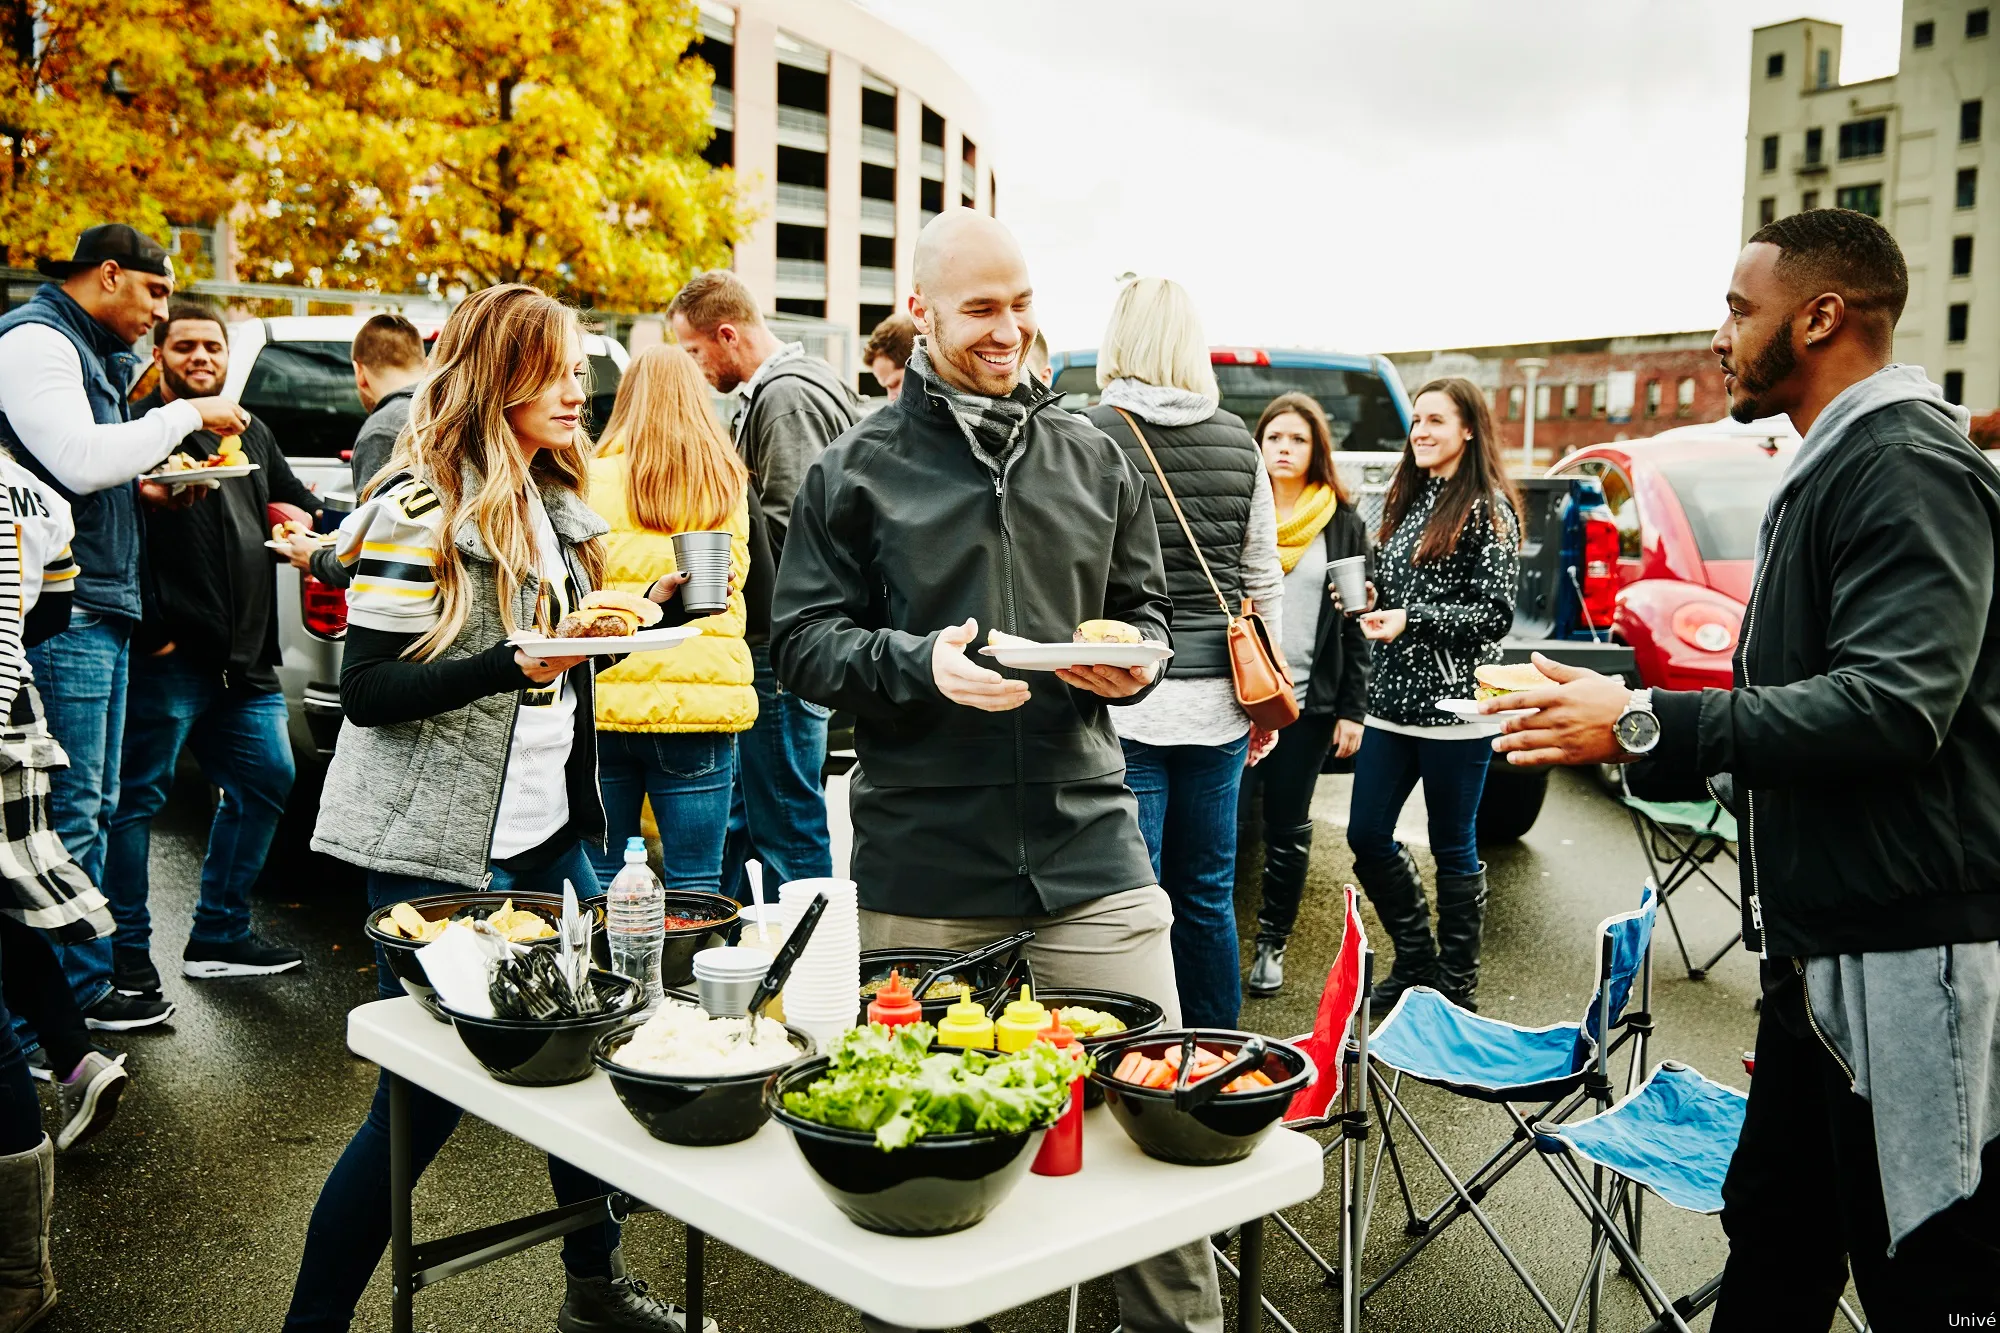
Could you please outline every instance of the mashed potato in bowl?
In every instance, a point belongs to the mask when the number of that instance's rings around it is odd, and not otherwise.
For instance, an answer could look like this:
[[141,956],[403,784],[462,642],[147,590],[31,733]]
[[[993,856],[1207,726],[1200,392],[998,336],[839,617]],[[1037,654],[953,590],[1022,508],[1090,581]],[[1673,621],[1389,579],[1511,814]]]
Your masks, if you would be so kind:
[[[698,1007],[669,1001],[654,1013],[611,1058],[619,1065],[640,1072],[691,1078],[706,1078],[758,1072],[786,1064],[802,1055],[782,1024],[768,1018],[714,1018]],[[751,1026],[748,1035],[739,1040],[747,1022]]]

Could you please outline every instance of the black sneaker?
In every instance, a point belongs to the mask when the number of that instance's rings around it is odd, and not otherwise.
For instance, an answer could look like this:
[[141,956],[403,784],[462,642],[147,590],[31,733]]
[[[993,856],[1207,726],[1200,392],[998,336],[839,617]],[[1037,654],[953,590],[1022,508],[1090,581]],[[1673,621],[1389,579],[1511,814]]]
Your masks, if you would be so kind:
[[162,993],[161,977],[151,960],[148,949],[113,947],[113,985],[116,990],[127,995],[159,997]]
[[114,989],[83,1010],[87,1027],[95,1030],[126,1031],[151,1027],[165,1022],[173,1016],[176,1006],[160,998],[125,995]]
[[[557,1316],[558,1333],[686,1333],[685,1312],[680,1307],[649,1297],[645,1281],[624,1276],[583,1278],[567,1273],[565,1298]],[[702,1333],[718,1333],[718,1325],[712,1317],[704,1317]]]
[[269,944],[253,934],[239,941],[220,943],[190,940],[184,951],[182,973],[189,978],[211,978],[235,976],[259,976],[280,973],[302,965],[304,957],[300,950]]

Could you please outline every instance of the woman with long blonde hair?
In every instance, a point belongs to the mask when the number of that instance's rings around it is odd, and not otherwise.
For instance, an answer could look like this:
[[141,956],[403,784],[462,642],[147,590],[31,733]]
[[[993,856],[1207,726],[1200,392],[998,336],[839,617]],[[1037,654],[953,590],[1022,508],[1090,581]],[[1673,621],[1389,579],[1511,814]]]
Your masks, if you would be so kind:
[[[602,844],[605,820],[597,795],[592,662],[604,659],[532,657],[508,641],[517,631],[552,625],[596,586],[605,568],[604,523],[584,502],[589,441],[581,426],[588,370],[575,313],[531,286],[509,285],[476,292],[447,320],[386,472],[343,526],[337,549],[350,577],[341,693],[346,718],[326,781],[312,847],[364,868],[372,908],[467,888],[560,894],[566,879],[586,898],[601,892],[585,844]],[[388,1088],[383,1081],[367,1117],[328,1177],[312,1215],[286,1330],[344,1330],[389,1238]],[[566,1235],[562,1253],[568,1281],[559,1327],[657,1331],[681,1327],[668,1310],[620,1275],[617,1226],[607,1222]],[[460,1108],[416,1089],[410,1096],[415,1170],[420,1173],[456,1128]],[[565,1205],[602,1195],[605,1185],[553,1157],[548,1168],[557,1199]],[[390,999],[403,991],[378,955],[378,993]],[[679,581],[668,577],[649,589],[663,603]]]
[[605,586],[638,592],[660,569],[674,569],[673,533],[724,531],[730,533],[732,584],[726,609],[701,621],[701,635],[670,653],[634,656],[599,677],[596,707],[600,786],[608,823],[607,849],[596,857],[600,878],[615,874],[626,839],[639,833],[642,802],[649,799],[662,843],[667,887],[718,892],[738,753],[736,735],[752,725],[758,712],[742,591],[749,567],[748,472],[714,415],[707,384],[696,362],[678,345],[647,348],[627,368],[589,476],[592,505],[611,528],[606,541]]

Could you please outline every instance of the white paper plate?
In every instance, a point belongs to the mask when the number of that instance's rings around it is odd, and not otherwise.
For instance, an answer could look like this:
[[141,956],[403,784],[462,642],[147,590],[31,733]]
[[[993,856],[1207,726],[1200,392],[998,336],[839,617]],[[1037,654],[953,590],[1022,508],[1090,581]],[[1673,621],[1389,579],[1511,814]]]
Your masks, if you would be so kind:
[[518,635],[510,641],[534,657],[561,657],[626,654],[670,649],[701,633],[695,625],[648,629],[629,636],[586,638],[564,638]]
[[1130,643],[1032,643],[989,645],[980,649],[980,655],[992,658],[1004,666],[1019,670],[1048,671],[1087,665],[1132,668],[1155,664],[1171,657],[1174,651],[1166,645],[1155,642]]
[[247,463],[238,465],[207,467],[170,471],[160,471],[144,474],[141,480],[151,480],[174,487],[181,487],[190,484],[207,484],[227,479],[244,477],[259,469],[257,464]]
[[[275,540],[267,540],[263,543],[266,548],[279,553],[289,555],[290,549],[289,545]],[[316,547],[327,547],[332,545],[336,539],[333,534],[317,534],[315,542]]]
[[1497,723],[1505,719],[1532,716],[1538,709],[1520,709],[1506,710],[1486,715],[1478,711],[1479,701],[1463,699],[1446,699],[1438,701],[1436,707],[1469,722],[1488,722]]

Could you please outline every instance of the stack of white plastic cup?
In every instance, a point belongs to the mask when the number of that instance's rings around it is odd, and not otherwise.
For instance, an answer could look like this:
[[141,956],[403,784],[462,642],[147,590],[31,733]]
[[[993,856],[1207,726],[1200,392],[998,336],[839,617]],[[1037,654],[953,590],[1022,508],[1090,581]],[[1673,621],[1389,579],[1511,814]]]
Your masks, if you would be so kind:
[[828,905],[784,986],[783,1003],[786,1022],[809,1032],[823,1049],[843,1031],[856,1026],[859,1009],[860,953],[856,884],[848,879],[829,878],[794,881],[781,886],[779,903],[788,937],[816,895],[825,894]]

